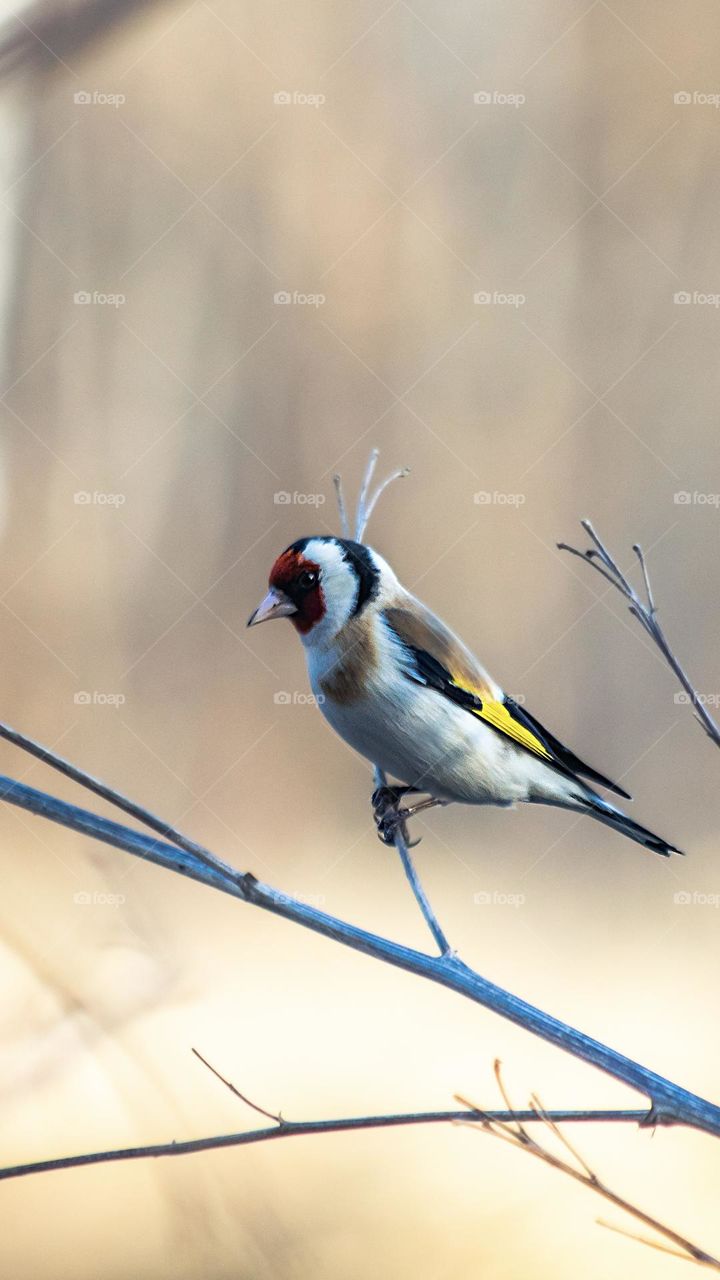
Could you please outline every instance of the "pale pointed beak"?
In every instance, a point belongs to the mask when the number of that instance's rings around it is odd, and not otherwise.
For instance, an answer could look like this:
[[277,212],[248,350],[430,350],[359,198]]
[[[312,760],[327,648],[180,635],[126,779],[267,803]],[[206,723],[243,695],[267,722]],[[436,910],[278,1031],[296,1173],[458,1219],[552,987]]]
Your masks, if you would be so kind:
[[291,616],[297,612],[297,608],[286,594],[277,588],[271,588],[265,597],[249,618],[247,625],[249,627],[271,619]]

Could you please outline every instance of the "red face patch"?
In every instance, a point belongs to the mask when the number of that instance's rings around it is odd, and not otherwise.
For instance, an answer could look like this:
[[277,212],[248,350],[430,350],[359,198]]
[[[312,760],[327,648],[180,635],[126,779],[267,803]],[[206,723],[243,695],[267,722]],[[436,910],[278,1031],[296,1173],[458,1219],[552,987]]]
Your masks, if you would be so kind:
[[291,547],[278,558],[272,568],[269,579],[269,585],[283,592],[296,606],[297,612],[289,618],[300,633],[305,634],[325,615],[325,601],[319,581],[321,567]]

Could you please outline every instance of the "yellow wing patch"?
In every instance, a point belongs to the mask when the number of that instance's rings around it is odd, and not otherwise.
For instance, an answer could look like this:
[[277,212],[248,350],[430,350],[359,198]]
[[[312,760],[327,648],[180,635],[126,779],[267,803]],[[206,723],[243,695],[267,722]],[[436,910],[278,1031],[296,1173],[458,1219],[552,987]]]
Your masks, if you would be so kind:
[[473,714],[486,721],[499,731],[526,749],[547,760],[553,760],[553,757],[539,738],[528,728],[514,718],[511,712],[503,702],[484,696],[481,690],[477,690],[453,677],[452,684],[456,687],[474,694],[480,698],[482,706],[471,710]]

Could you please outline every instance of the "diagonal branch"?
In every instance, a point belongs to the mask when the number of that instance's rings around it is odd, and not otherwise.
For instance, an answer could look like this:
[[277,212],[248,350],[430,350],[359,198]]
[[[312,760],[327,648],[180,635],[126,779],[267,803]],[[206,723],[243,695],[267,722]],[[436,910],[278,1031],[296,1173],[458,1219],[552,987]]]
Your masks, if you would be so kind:
[[633,550],[641,567],[646,597],[645,602],[631,585],[594,529],[589,519],[581,520],[581,525],[593,542],[593,547],[583,551],[563,542],[557,543],[558,549],[566,551],[587,563],[617,590],[628,602],[630,612],[640,623],[682,685],[701,725],[714,744],[720,747],[720,728],[707,710],[705,703],[672,650],[657,616],[657,610],[644,554],[639,544],[633,544]]
[[225,864],[209,865],[189,852],[68,803],[9,778],[0,776],[0,799],[96,839],[300,925],[345,946],[444,987],[496,1013],[568,1053],[596,1067],[650,1099],[651,1106],[646,1124],[684,1124],[720,1137],[720,1107],[679,1086],[489,981],[454,955],[430,956],[327,914],[257,880],[250,872],[225,871]]

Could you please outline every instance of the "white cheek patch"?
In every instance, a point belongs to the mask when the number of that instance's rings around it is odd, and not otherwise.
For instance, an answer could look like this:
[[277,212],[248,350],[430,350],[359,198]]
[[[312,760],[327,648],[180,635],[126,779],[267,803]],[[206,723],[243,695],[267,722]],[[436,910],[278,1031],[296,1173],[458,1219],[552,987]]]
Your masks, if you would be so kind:
[[357,575],[345,559],[341,547],[335,543],[311,539],[304,548],[304,557],[320,566],[320,585],[325,606],[325,614],[302,638],[305,644],[326,643],[335,637],[352,615],[358,595],[359,585]]

